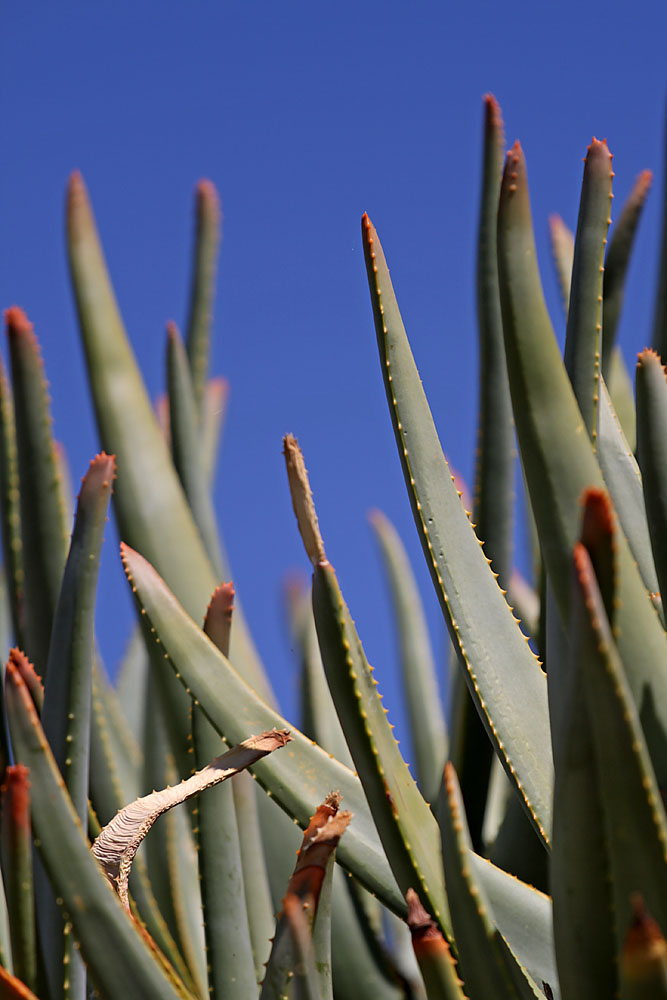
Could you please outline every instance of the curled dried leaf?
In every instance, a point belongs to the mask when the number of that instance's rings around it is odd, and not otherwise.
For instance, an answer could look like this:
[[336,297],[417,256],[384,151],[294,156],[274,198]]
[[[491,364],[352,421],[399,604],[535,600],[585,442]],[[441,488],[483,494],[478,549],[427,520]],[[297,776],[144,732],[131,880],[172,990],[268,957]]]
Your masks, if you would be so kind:
[[213,760],[210,764],[175,786],[164,789],[139,798],[122,809],[115,816],[103,829],[92,845],[92,851],[112,884],[116,889],[125,908],[129,910],[128,883],[132,863],[140,844],[160,815],[206,789],[245,769],[263,757],[287,744],[292,738],[288,730],[272,730],[249,738]]
[[327,561],[322,537],[320,531],[304,459],[300,447],[293,435],[287,434],[283,440],[285,460],[293,507],[306,552],[313,565]]

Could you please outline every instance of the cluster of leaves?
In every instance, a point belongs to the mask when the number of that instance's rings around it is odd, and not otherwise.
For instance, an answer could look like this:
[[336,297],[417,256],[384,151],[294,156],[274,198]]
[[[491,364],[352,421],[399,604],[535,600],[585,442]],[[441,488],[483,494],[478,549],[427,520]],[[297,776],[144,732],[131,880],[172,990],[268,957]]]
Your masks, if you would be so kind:
[[[490,96],[485,103],[484,160],[478,255],[478,302],[481,354],[479,449],[472,516],[467,512],[445,459],[404,329],[378,235],[364,216],[362,236],[387,399],[414,517],[451,639],[454,667],[447,728],[419,596],[401,542],[382,513],[371,516],[392,589],[415,760],[414,775],[403,760],[320,532],[303,456],[291,435],[284,439],[287,474],[298,526],[313,569],[312,594],[291,593],[291,620],[303,659],[302,732],[283,719],[233,592],[211,501],[211,480],[225,389],[207,370],[219,221],[217,197],[208,182],[197,186],[194,276],[185,345],[173,324],[168,327],[168,391],[161,421],[154,414],[120,317],[82,179],[71,177],[67,212],[70,267],[102,447],[80,485],[73,530],[61,454],[54,444],[39,350],[31,325],[17,307],[7,312],[12,381],[0,372],[0,474],[5,588],[3,641],[15,640],[5,671],[2,752],[0,979],[5,996],[108,997],[342,998],[351,996],[595,1000],[667,997],[667,820],[662,792],[667,785],[667,662],[661,586],[667,574],[667,466],[661,442],[667,420],[667,383],[659,356],[667,345],[667,233],[664,241],[654,346],[638,357],[636,406],[615,340],[630,252],[649,180],[641,174],[607,244],[613,172],[607,144],[593,140],[586,158],[576,236],[553,219],[552,240],[568,323],[563,359],[544,303],[535,252],[524,156],[517,143],[506,157],[499,108]],[[96,652],[94,622],[97,570],[112,484],[125,571],[136,601],[139,623],[113,687]],[[516,432],[535,534],[536,588],[512,571],[514,446]]]

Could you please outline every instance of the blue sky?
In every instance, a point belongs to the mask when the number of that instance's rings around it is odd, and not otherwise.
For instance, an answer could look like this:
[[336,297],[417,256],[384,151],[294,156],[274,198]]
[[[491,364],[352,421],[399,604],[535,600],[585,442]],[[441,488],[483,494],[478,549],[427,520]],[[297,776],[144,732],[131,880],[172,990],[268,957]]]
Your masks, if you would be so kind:
[[[503,107],[508,143],[519,137],[526,153],[544,281],[555,324],[563,326],[547,244],[547,217],[554,210],[575,226],[583,156],[592,136],[607,137],[614,159],[617,210],[640,169],[662,170],[667,4],[609,2],[415,3],[191,2],[185,3],[5,3],[0,18],[0,90],[3,114],[1,303],[25,307],[39,334],[52,389],[56,434],[64,441],[76,482],[98,448],[69,287],[63,240],[63,193],[69,171],[79,167],[88,185],[124,318],[152,395],[164,385],[165,321],[184,321],[189,283],[193,187],[200,177],[211,177],[221,194],[224,218],[212,370],[230,378],[231,398],[216,497],[237,586],[254,634],[288,717],[294,714],[296,681],[281,596],[284,574],[307,566],[291,512],[281,454],[281,435],[291,430],[304,448],[327,547],[394,720],[401,724],[391,614],[366,513],[379,506],[392,518],[409,547],[424,594],[436,652],[444,657],[444,631],[414,530],[384,399],[360,241],[360,216],[367,210],[378,229],[446,454],[469,481],[472,475],[477,387],[473,273],[481,145],[482,95],[491,90]],[[657,177],[642,223],[620,337],[629,360],[648,342],[655,278],[661,193]],[[110,670],[120,654],[132,611],[118,568],[117,539],[109,528],[103,558],[99,633]]]

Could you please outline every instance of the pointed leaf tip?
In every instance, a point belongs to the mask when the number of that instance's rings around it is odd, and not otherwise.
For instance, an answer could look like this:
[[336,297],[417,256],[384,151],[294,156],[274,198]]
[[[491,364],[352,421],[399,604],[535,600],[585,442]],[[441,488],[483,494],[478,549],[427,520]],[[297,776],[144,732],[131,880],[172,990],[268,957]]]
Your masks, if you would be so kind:
[[637,369],[643,364],[655,362],[657,360],[662,366],[662,360],[656,351],[652,348],[647,347],[637,354]]
[[213,605],[219,610],[231,613],[233,608],[235,593],[234,584],[231,582],[222,582],[215,590],[209,604],[209,611]]
[[44,686],[42,678],[36,671],[32,663],[21,649],[15,647],[10,650],[7,665],[7,669],[12,668],[24,681],[27,685],[40,710],[43,697]]
[[68,204],[78,199],[83,199],[87,200],[87,189],[80,170],[73,170],[69,177],[67,185],[67,192]]
[[582,499],[584,510],[582,529],[582,542],[589,551],[594,550],[601,536],[609,537],[613,535],[614,529],[613,509],[609,497],[604,490],[597,488],[589,488],[584,493]]
[[68,233],[71,238],[75,238],[91,226],[92,210],[87,189],[82,174],[76,169],[69,177],[66,192],[66,217]]
[[[499,207],[499,224],[503,210],[503,206],[508,204],[509,196],[515,194],[518,190],[523,196],[519,203],[525,202],[525,211],[529,214],[530,209],[527,190],[526,171],[525,159],[521,145],[517,139],[508,153],[507,151],[501,186],[501,191]],[[517,201],[512,199],[511,204]]]
[[220,198],[216,186],[210,179],[202,178],[197,182],[195,190],[198,209],[215,213],[218,221],[221,215],[221,211]]
[[[5,670],[5,686],[13,687],[26,704],[31,718],[37,719],[34,698],[35,694],[39,695],[40,688],[43,697],[43,686],[31,663],[21,650],[15,648],[10,651]],[[39,707],[41,712],[41,703]]]
[[667,961],[667,943],[659,926],[647,911],[642,895],[637,892],[632,899],[633,918],[625,939],[621,959],[621,975],[627,982],[638,981],[645,981],[657,967],[663,967]]
[[95,469],[102,469],[107,468],[110,478],[115,479],[117,470],[115,456],[102,451],[90,460],[88,472],[90,472]]
[[587,148],[587,152],[589,153],[593,151],[603,151],[607,153],[610,159],[612,155],[608,147],[606,138],[599,140],[594,136],[593,136],[590,144]]
[[493,128],[502,131],[504,127],[502,116],[502,112],[499,103],[493,94],[488,93],[483,97],[486,123]]
[[4,311],[4,317],[8,335],[11,336],[19,334],[30,334],[34,332],[33,325],[29,320],[24,310],[17,306],[12,306]]
[[15,828],[30,828],[29,794],[30,790],[29,768],[23,764],[7,765],[2,785],[0,789],[0,794],[5,802],[9,804],[11,815],[12,823]]

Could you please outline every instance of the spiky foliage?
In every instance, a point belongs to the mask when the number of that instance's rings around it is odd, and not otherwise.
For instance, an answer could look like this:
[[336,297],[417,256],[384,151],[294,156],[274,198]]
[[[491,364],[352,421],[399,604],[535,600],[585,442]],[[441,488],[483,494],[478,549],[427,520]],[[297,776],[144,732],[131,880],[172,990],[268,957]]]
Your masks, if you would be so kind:
[[[642,173],[607,242],[613,173],[607,144],[594,139],[586,157],[576,236],[558,219],[552,222],[553,247],[566,315],[565,356],[561,357],[540,285],[524,155],[516,143],[502,166],[503,130],[498,103],[487,96],[477,276],[481,366],[477,470],[472,518],[449,470],[414,361],[377,233],[364,215],[362,237],[385,391],[415,522],[458,665],[445,715],[419,594],[400,538],[381,512],[371,515],[391,589],[415,761],[414,774],[403,759],[325,545],[303,456],[293,436],[283,439],[289,489],[313,577],[311,595],[291,587],[288,616],[304,668],[301,727],[283,719],[234,594],[211,500],[211,476],[220,424],[221,381],[206,382],[220,221],[217,193],[207,181],[197,185],[194,263],[185,345],[173,323],[168,326],[168,404],[153,412],[118,310],[83,180],[73,175],[66,200],[70,266],[102,451],[82,480],[71,537],[65,522],[67,497],[37,341],[25,313],[13,306],[6,313],[12,377],[0,371],[0,487],[9,647],[0,734],[1,800],[0,982],[3,996],[143,998],[388,998],[623,1000],[667,998],[667,651],[660,588],[667,576],[666,376],[660,356],[649,348],[638,356],[636,413],[616,336],[630,252],[651,177]],[[94,624],[97,571],[112,485],[125,571],[137,605],[137,627],[112,686],[96,651]],[[537,537],[535,587],[512,571],[514,431]],[[655,316],[665,315],[667,290],[661,278]]]

